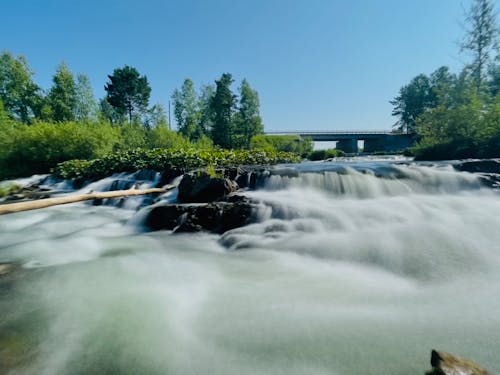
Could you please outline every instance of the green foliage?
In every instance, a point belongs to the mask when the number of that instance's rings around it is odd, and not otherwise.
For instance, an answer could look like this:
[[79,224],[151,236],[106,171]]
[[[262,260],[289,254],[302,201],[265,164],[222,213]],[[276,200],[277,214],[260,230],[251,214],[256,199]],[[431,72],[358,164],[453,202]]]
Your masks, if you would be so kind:
[[5,109],[11,118],[16,119],[25,123],[30,123],[35,116],[39,116],[42,106],[42,101],[41,90],[32,80],[33,73],[29,67],[26,59],[22,56],[14,57],[10,52],[2,52],[0,55],[0,99],[3,103]]
[[156,104],[149,108],[146,112],[144,119],[144,126],[150,129],[157,127],[169,127],[169,126],[166,114],[165,109],[161,104]]
[[50,108],[50,113],[52,120],[57,122],[72,121],[75,119],[75,112],[77,100],[76,91],[76,86],[73,75],[66,65],[67,64],[61,63],[56,72],[53,78],[53,85],[47,97],[47,104]]
[[311,138],[303,138],[297,135],[264,135],[262,134],[251,137],[250,147],[254,149],[259,149],[268,151],[289,152],[305,157],[313,150],[313,142]]
[[74,117],[76,121],[90,121],[96,119],[97,111],[97,104],[95,100],[89,78],[83,74],[77,74],[77,81],[75,87],[75,98]]
[[400,95],[391,103],[396,106],[392,114],[401,117],[398,123],[403,129],[416,131],[419,142],[417,146],[407,152],[422,160],[500,157],[500,101],[499,88],[500,76],[498,40],[499,34],[492,0],[474,0],[466,18],[468,28],[461,47],[472,54],[473,62],[465,66],[458,76],[450,74],[447,68],[443,67],[437,70],[429,77],[419,75],[400,91]]
[[338,150],[333,148],[329,149],[317,150],[312,151],[308,156],[308,159],[313,161],[324,160],[332,158],[340,157],[344,156],[344,152],[342,150]]
[[20,192],[22,188],[21,186],[15,183],[11,182],[5,182],[1,183],[0,181],[0,198],[2,198]]
[[147,146],[150,148],[166,148],[171,149],[188,148],[192,146],[189,140],[179,133],[171,130],[164,126],[158,126],[147,131]]
[[197,97],[193,81],[187,77],[184,82],[180,90],[175,90],[172,96],[174,107],[174,114],[179,132],[190,140],[196,140],[204,134],[203,129],[199,127],[200,123],[199,118],[200,114]]
[[240,95],[239,106],[235,121],[235,135],[236,145],[239,147],[250,148],[251,138],[256,135],[262,134],[264,129],[260,115],[259,109],[260,105],[257,91],[253,90],[246,79],[244,79],[239,89],[240,91]]
[[129,66],[123,66],[125,67],[113,70],[113,74],[108,76],[109,81],[105,87],[107,94],[106,99],[113,108],[120,114],[127,114],[131,124],[134,115],[140,115],[144,113],[148,106],[151,89],[148,83],[146,76],[140,76],[138,71],[134,68]]
[[421,74],[412,79],[409,84],[402,87],[399,92],[399,95],[389,102],[395,106],[391,114],[398,117],[398,120],[394,126],[399,131],[412,134],[416,133],[416,123],[418,118],[430,109],[434,108],[440,103],[450,100],[450,87],[457,84],[457,77],[451,74],[448,68],[443,66],[434,71],[429,77],[423,74]]
[[232,75],[228,73],[224,73],[218,81],[216,81],[216,90],[211,102],[210,108],[212,115],[213,124],[211,133],[214,144],[223,148],[233,148],[233,143],[234,128],[233,119],[233,112],[236,105],[236,97],[231,90],[231,85],[233,81]]
[[499,31],[495,16],[494,4],[492,0],[474,0],[466,17],[466,22],[467,28],[465,37],[462,42],[461,49],[470,53],[472,57],[472,62],[466,67],[472,74],[476,89],[480,91],[484,88],[486,72],[493,61],[495,50],[498,55]]
[[66,123],[35,123],[29,126],[18,123],[8,123],[2,122],[0,134],[0,178],[28,176],[37,173],[47,173],[60,162],[77,158],[81,159],[98,157],[111,152],[120,141],[120,133],[118,129],[106,124],[91,124],[70,122]]
[[208,150],[190,148],[188,149],[155,149],[149,150],[139,149],[109,154],[101,158],[92,160],[73,160],[61,163],[57,166],[56,173],[60,176],[67,179],[75,179],[80,181],[100,179],[113,173],[124,172],[131,172],[143,169],[150,169],[160,171],[176,168],[180,169],[191,170],[209,166],[213,168],[243,165],[266,165],[280,163],[298,162],[298,157],[294,154],[279,152],[216,149]]
[[213,116],[211,104],[213,98],[215,94],[215,87],[212,83],[208,85],[202,85],[198,99],[199,115],[199,128],[202,133],[206,136],[210,135],[211,130],[213,125]]
[[467,158],[500,157],[500,94],[494,101],[485,104],[473,90],[469,94],[468,101],[453,107],[448,107],[441,105],[425,114],[418,120],[417,129],[422,138],[418,144],[412,151],[417,159],[422,160],[457,159]]

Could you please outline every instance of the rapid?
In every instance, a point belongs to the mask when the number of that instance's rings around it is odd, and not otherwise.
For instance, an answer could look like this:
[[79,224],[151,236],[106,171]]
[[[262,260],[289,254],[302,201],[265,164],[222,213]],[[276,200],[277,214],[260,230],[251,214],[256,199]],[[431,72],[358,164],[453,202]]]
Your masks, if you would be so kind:
[[[0,263],[15,263],[16,270],[0,279],[0,374],[18,375],[93,374],[282,374],[292,375],[355,374],[424,374],[429,368],[429,350],[436,348],[472,358],[494,373],[500,373],[500,358],[497,354],[500,335],[500,192],[483,186],[475,174],[455,171],[449,163],[421,165],[409,161],[357,160],[282,166],[283,173],[272,174],[260,189],[242,193],[259,202],[257,223],[218,235],[204,233],[172,235],[169,231],[146,233],[141,225],[146,208],[136,211],[141,198],[129,199],[120,209],[112,205],[94,206],[82,203],[0,216]],[[108,189],[113,178],[93,183],[92,189]],[[175,191],[163,198],[175,202]]]

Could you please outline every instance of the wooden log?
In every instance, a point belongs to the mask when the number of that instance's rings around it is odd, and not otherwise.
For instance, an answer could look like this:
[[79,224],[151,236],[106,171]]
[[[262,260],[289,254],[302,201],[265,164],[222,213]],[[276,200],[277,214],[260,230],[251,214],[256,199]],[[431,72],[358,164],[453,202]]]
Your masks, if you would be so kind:
[[168,185],[162,188],[139,189],[135,189],[101,192],[90,192],[86,194],[74,195],[61,197],[41,199],[32,201],[27,201],[0,205],[0,215],[8,214],[18,212],[43,208],[52,206],[79,202],[88,200],[101,199],[114,198],[152,194],[164,193],[176,187],[172,185]]

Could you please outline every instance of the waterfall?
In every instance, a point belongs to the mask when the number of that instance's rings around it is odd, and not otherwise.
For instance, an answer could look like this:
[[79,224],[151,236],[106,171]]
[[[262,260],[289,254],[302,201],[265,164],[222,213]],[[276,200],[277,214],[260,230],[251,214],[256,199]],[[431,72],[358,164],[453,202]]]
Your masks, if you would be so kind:
[[[473,358],[494,373],[500,373],[500,362],[495,349],[500,341],[500,272],[500,197],[498,191],[484,187],[476,174],[455,171],[449,164],[421,165],[408,162],[349,162],[294,164],[270,170],[259,189],[243,192],[257,202],[259,222],[218,235],[204,233],[173,235],[168,231],[142,233],[137,224],[142,211],[78,204],[0,217],[0,263],[13,262],[18,268],[0,280],[0,374],[87,374],[91,373],[150,374],[339,374],[423,374],[428,368],[430,348],[438,348]],[[84,189],[110,189],[116,180],[125,186],[135,179],[153,185],[156,176],[119,175],[88,185]],[[176,194],[163,198],[174,202]]]

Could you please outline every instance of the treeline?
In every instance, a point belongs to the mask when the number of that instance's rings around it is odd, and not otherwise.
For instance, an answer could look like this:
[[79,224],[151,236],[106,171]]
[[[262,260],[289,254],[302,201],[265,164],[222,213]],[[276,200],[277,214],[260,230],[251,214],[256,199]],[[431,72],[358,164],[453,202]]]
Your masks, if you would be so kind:
[[414,134],[419,142],[412,151],[417,159],[449,159],[495,157],[500,157],[500,80],[499,29],[492,0],[474,0],[466,18],[467,30],[461,45],[461,51],[468,54],[471,59],[458,74],[453,73],[445,66],[439,68],[429,75],[421,74],[412,79],[409,83],[401,88],[397,97],[390,103],[394,105],[393,115],[399,117],[395,127],[398,131]]
[[242,81],[236,95],[232,90],[233,79],[230,73],[225,73],[212,85],[203,86],[198,94],[191,79],[186,79],[180,89],[176,89],[172,96],[175,117],[179,131],[171,130],[167,118],[165,108],[160,104],[149,105],[151,89],[146,76],[129,66],[115,69],[108,77],[105,87],[106,94],[104,98],[96,100],[88,77],[83,74],[74,75],[65,63],[60,64],[53,77],[52,86],[46,92],[33,81],[34,74],[23,56],[14,56],[8,51],[0,53],[0,179],[23,176],[39,173],[47,173],[59,163],[72,159],[89,160],[103,157],[112,153],[125,153],[137,149],[190,149],[239,148],[264,150],[269,153],[284,151],[306,156],[312,149],[312,141],[294,137],[275,138],[263,135],[263,125],[260,113],[258,93],[252,88],[247,80]]
[[[87,76],[83,74],[74,75],[63,62],[54,73],[52,87],[46,92],[33,81],[33,73],[23,55],[16,57],[6,51],[0,55],[0,100],[7,115],[10,119],[26,124],[33,124],[40,121],[55,123],[100,121],[116,125],[131,124],[139,124],[147,128],[153,128],[159,126],[169,126],[164,108],[161,104],[149,105],[151,89],[146,76],[140,74],[134,67],[126,66],[114,70],[105,85],[106,96],[98,102],[95,100],[90,82]],[[179,132],[192,142],[205,137],[210,138],[214,144],[223,148],[249,148],[251,138],[255,135],[263,133],[263,128],[258,94],[245,78],[241,83],[238,96],[233,93],[231,87],[234,81],[230,73],[225,73],[212,85],[203,86],[198,96],[192,80],[187,78],[180,89],[176,89],[172,96],[174,104],[174,113]]]

